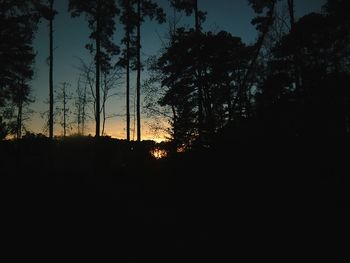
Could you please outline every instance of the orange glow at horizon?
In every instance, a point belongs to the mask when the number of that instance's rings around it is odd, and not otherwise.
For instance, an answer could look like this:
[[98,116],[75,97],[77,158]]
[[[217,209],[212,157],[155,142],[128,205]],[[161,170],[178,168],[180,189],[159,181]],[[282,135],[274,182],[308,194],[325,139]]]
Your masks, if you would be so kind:
[[154,158],[159,160],[160,159],[166,158],[168,156],[168,152],[166,150],[158,148],[153,148],[155,149],[152,149],[150,153],[151,153],[151,154]]
[[[115,121],[108,120],[106,123],[105,131],[103,136],[110,136],[111,138],[123,140],[126,139],[126,135],[125,126],[124,122],[119,120]],[[156,134],[145,121],[142,126],[142,131],[141,138],[144,142],[144,140],[151,140],[159,143],[167,140],[168,135],[164,132],[158,131]],[[42,128],[43,126],[43,120],[40,118],[32,118],[28,123],[29,131],[37,134],[41,133],[48,136],[48,131],[44,132]],[[84,136],[90,136],[88,135],[95,136],[95,126],[93,122],[89,122],[85,129]],[[58,124],[54,124],[54,135],[59,137],[63,135],[63,128]],[[69,129],[67,129],[67,136],[77,135],[77,129],[75,124]],[[137,141],[136,135],[131,129],[131,141]],[[102,130],[102,124],[101,127]]]

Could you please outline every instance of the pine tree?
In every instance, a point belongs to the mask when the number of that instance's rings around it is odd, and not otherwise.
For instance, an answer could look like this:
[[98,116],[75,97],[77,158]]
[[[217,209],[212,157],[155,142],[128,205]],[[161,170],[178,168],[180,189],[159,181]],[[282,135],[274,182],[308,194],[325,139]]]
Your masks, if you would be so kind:
[[201,144],[204,126],[203,98],[203,90],[201,76],[202,75],[200,61],[199,62],[200,54],[200,50],[201,42],[200,44],[201,26],[202,23],[205,19],[205,13],[200,11],[198,7],[198,0],[170,0],[171,5],[175,8],[180,11],[185,11],[186,15],[190,15],[194,14],[195,21],[194,25],[196,34],[196,50],[198,61],[196,61],[197,73],[196,71],[197,79],[197,84],[198,96],[197,100],[198,108],[198,134],[199,138],[198,139]]
[[[17,115],[16,120],[13,124],[12,131],[19,139],[22,133],[23,119],[23,107],[32,101],[30,97],[30,87],[29,82],[32,78],[34,74],[33,67],[35,56],[32,44],[35,33],[37,29],[37,25],[40,18],[40,13],[37,7],[40,1],[15,1],[5,0],[0,2],[0,33],[1,37],[0,50],[0,113],[8,106],[14,105],[17,109]],[[0,119],[5,121],[4,114],[1,113]]]
[[53,110],[54,105],[54,101],[53,74],[53,65],[54,59],[53,40],[53,34],[54,32],[53,27],[54,19],[57,14],[57,12],[54,8],[54,0],[46,0],[48,1],[48,5],[46,6],[44,5],[40,8],[43,18],[49,21],[49,138],[51,139],[53,138],[54,128],[54,112],[53,114],[54,108]]
[[141,141],[141,67],[142,69],[141,60],[141,28],[142,24],[147,17],[152,20],[155,19],[160,23],[165,23],[165,14],[162,8],[160,7],[154,2],[150,0],[136,0],[136,6],[137,20],[136,27],[137,31],[136,40],[136,48],[137,52],[136,57],[137,79],[137,83],[136,87],[137,93],[137,103],[136,101],[137,107],[137,141]]
[[125,47],[124,52],[123,50],[123,55],[118,63],[118,65],[126,69],[126,137],[127,141],[130,141],[130,72],[132,68],[132,63],[135,64],[135,60],[136,50],[135,30],[137,21],[137,15],[134,8],[135,0],[119,0],[119,4],[122,10],[122,13],[120,17],[120,21],[124,26],[125,35],[122,41]]
[[100,137],[100,113],[101,115],[100,93],[101,71],[108,71],[110,67],[110,61],[112,56],[118,53],[118,48],[112,41],[112,37],[115,31],[115,17],[119,11],[114,0],[69,0],[69,10],[71,13],[72,17],[77,17],[85,13],[88,21],[89,27],[91,31],[90,37],[94,42],[94,44],[87,44],[86,47],[90,52],[95,54],[95,76],[96,74],[95,83],[95,115],[96,129],[95,136]]

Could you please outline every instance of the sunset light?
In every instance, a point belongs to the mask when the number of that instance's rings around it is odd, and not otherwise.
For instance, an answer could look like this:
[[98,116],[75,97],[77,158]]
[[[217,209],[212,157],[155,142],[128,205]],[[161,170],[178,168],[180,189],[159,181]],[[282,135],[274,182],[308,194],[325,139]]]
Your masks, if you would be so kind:
[[[4,199],[1,209],[8,236],[4,237],[10,255],[42,257],[44,251],[66,259],[65,250],[77,258],[106,255],[124,262],[220,262],[232,256],[226,240],[233,235],[244,248],[245,255],[261,258],[259,251],[270,251],[274,255],[270,242],[260,242],[260,229],[272,236],[290,227],[302,241],[299,247],[306,247],[316,239],[327,249],[327,232],[334,230],[335,224],[326,219],[330,229],[325,228],[324,213],[304,222],[305,211],[332,208],[328,215],[336,221],[336,232],[342,234],[348,221],[340,220],[350,203],[350,170],[348,153],[350,145],[350,0],[67,0],[0,0],[0,177]],[[293,245],[287,232],[276,251]],[[345,246],[342,241],[335,245],[338,253]],[[314,255],[314,250],[308,248],[300,251]],[[34,233],[42,242],[31,242]],[[233,225],[231,213],[240,220]],[[282,249],[282,254],[289,256],[289,250]]]
[[168,156],[168,152],[166,150],[158,148],[155,148],[150,151],[152,152],[150,152],[153,157],[158,160],[161,159],[166,158]]

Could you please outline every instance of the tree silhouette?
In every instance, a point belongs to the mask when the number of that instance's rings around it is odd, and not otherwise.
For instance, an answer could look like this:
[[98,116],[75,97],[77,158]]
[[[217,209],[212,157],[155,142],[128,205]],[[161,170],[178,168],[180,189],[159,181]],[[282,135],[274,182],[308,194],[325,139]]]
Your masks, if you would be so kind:
[[[130,141],[130,75],[131,63],[136,57],[136,41],[134,33],[135,33],[135,29],[137,24],[137,15],[135,11],[134,4],[135,6],[135,1],[125,0],[119,0],[120,6],[122,10],[122,13],[120,17],[120,21],[124,26],[125,35],[122,41],[125,46],[123,54],[118,64],[119,65],[126,69],[126,133],[127,141]],[[134,60],[133,64],[137,63]]]
[[329,1],[324,7],[326,14],[308,14],[292,24],[293,17],[291,20],[291,30],[273,46],[273,57],[266,63],[269,69],[267,75],[260,84],[261,93],[257,96],[257,118],[263,122],[262,129],[263,134],[312,135],[318,134],[331,135],[344,135],[349,133],[349,93],[345,87],[349,82],[349,71],[347,67],[349,47],[348,36],[349,20],[342,16],[344,6],[333,13],[329,12],[329,5],[335,7],[344,3]]
[[117,95],[119,95],[115,92],[111,93],[112,90],[123,83],[121,80],[121,74],[120,69],[119,67],[115,67],[109,71],[104,71],[102,77],[102,113],[103,117],[102,126],[102,135],[105,135],[106,120],[115,116],[117,116],[115,114],[109,115],[111,114],[107,114],[107,106],[108,100]]
[[67,133],[67,129],[71,127],[69,119],[70,113],[71,113],[69,105],[73,97],[71,93],[67,90],[70,86],[71,85],[65,82],[63,84],[62,82],[59,92],[57,92],[56,99],[59,104],[56,109],[61,117],[61,119],[60,123],[63,130],[63,136],[66,137]]
[[8,133],[6,125],[3,121],[2,116],[0,116],[0,140],[1,140],[5,139]]
[[33,66],[35,55],[33,50],[32,43],[37,27],[38,22],[40,18],[40,13],[38,9],[38,5],[41,1],[20,1],[13,3],[13,1],[2,1],[0,4],[0,32],[1,36],[0,53],[0,107],[5,107],[8,103],[16,105],[17,109],[17,116],[15,124],[16,136],[20,139],[22,130],[23,118],[23,104],[31,102],[29,81],[32,79],[34,73]]
[[100,98],[100,93],[101,71],[108,71],[110,67],[110,61],[112,56],[118,53],[118,47],[113,43],[111,39],[115,29],[115,17],[119,11],[114,0],[70,0],[69,5],[69,10],[73,18],[79,16],[85,12],[91,32],[90,37],[94,42],[95,46],[89,44],[85,45],[90,52],[95,54],[95,70],[96,74],[95,85],[96,86],[95,91],[96,100],[95,113],[96,129],[95,136],[100,137],[100,115],[101,111]]
[[53,23],[54,19],[57,14],[57,12],[54,8],[54,0],[48,0],[48,6],[42,6],[41,11],[42,15],[45,19],[49,21],[49,136],[52,140],[54,132],[54,108],[53,110],[54,104],[54,100],[53,73],[54,52],[53,47]]
[[54,105],[53,98],[53,28],[54,12],[53,7],[54,1],[52,0],[50,0],[50,14],[51,14],[49,19],[50,37],[49,35],[50,49],[50,65],[49,82],[50,90],[49,94],[50,100],[50,117],[49,121],[50,127],[49,134],[50,138],[53,138],[53,103]]
[[[297,92],[301,93],[302,92],[301,88],[302,86],[300,72],[300,57],[299,52],[296,48],[294,51],[293,59],[294,67],[294,79]],[[296,21],[295,16],[295,1],[293,0],[288,0],[288,8],[290,20],[290,30],[293,31],[295,26]]]
[[87,105],[88,101],[87,88],[88,84],[87,83],[83,83],[80,76],[78,80],[77,86],[76,88],[74,101],[75,111],[75,121],[77,125],[77,134],[80,135],[84,135],[86,122],[88,116],[87,113]]
[[[255,66],[258,59],[266,37],[272,24],[273,24],[277,0],[262,0],[264,1],[256,0],[249,0],[250,5],[251,5],[258,15],[252,20],[252,24],[256,26],[257,30],[261,32],[261,33],[255,46],[255,53],[253,57],[245,75],[240,86],[239,92],[239,96],[237,96],[233,104],[234,107],[239,100],[245,100],[244,95],[242,98],[242,94],[244,94],[247,85]],[[264,9],[267,9],[266,13],[264,14]]]
[[202,72],[201,71],[201,64],[199,58],[200,51],[201,41],[200,37],[201,25],[205,18],[205,13],[200,11],[198,7],[198,0],[170,0],[171,5],[176,9],[181,11],[185,11],[188,16],[194,13],[195,23],[195,30],[197,38],[196,39],[197,47],[196,45],[197,58],[198,60],[194,62],[197,64],[197,71],[196,73],[197,77],[198,99],[197,97],[198,111],[198,127],[199,141],[202,141],[203,125],[204,116],[203,113],[203,92],[201,76]]
[[[197,80],[196,76],[197,68],[193,62],[197,59],[196,43],[197,35],[194,30],[186,31],[181,27],[174,36],[170,46],[165,49],[152,68],[155,71],[161,76],[160,80],[162,86],[165,90],[164,95],[160,100],[161,106],[169,106],[174,116],[171,121],[172,129],[171,135],[178,147],[185,145],[190,146],[194,144],[198,139],[199,134],[198,129],[198,103],[196,90],[197,84]],[[242,43],[240,38],[234,37],[226,32],[222,31],[216,34],[210,32],[201,35],[202,43],[201,52],[206,55],[201,55],[203,74],[202,73],[203,84],[203,107],[205,114],[205,125],[203,131],[207,138],[205,143],[209,143],[216,132],[230,121],[233,114],[231,105],[239,82],[241,77],[241,74],[247,66],[249,59],[249,48]]]
[[23,138],[22,137],[22,128],[24,127],[24,123],[26,116],[25,117],[24,107],[28,104],[34,102],[30,97],[30,88],[28,84],[27,84],[23,81],[21,81],[18,85],[14,87],[13,97],[12,101],[16,104],[17,108],[17,112],[16,125],[13,127],[16,134],[17,139]]
[[136,10],[137,16],[136,31],[137,29],[136,38],[136,51],[137,49],[136,57],[137,79],[136,89],[137,95],[137,100],[136,105],[137,109],[137,141],[141,142],[141,71],[142,67],[141,62],[141,28],[142,24],[147,17],[152,20],[155,19],[160,23],[165,22],[165,14],[162,8],[158,6],[155,2],[148,0],[136,0]]
[[[155,249],[163,262],[174,262],[183,257],[181,250],[194,251],[193,261],[211,256],[217,262],[216,247],[219,251],[223,246],[217,233],[223,233],[232,220],[224,220],[226,208],[233,204],[240,207],[263,206],[270,204],[293,207],[334,206],[348,206],[350,178],[348,174],[348,140],[350,133],[350,5],[348,0],[325,0],[322,12],[299,16],[310,4],[295,6],[300,1],[286,0],[247,0],[244,7],[237,1],[224,1],[172,0],[168,8],[194,16],[191,26],[187,26],[188,17],[179,25],[175,18],[166,39],[155,40],[151,49],[162,43],[158,53],[147,60],[149,68],[142,74],[141,31],[151,32],[145,21],[149,18],[163,21],[163,12],[155,3],[164,4],[170,1],[124,0],[70,0],[70,10],[73,16],[82,15],[87,18],[90,35],[87,46],[91,56],[81,61],[74,102],[67,82],[55,90],[55,100],[54,117],[61,116],[62,135],[70,137],[54,140],[26,130],[28,107],[32,101],[32,87],[41,96],[41,85],[32,85],[35,53],[32,44],[38,21],[44,16],[50,24],[50,91],[54,78],[74,77],[66,57],[72,52],[83,50],[62,50],[62,69],[53,66],[53,26],[67,25],[61,21],[64,17],[53,18],[53,0],[0,0],[0,179],[9,201],[2,214],[15,216],[13,211],[40,210],[44,207],[62,208],[66,211],[91,214],[91,209],[98,205],[98,216],[103,219],[95,225],[108,231],[115,231],[124,244],[130,261],[141,261]],[[161,122],[169,140],[161,143],[154,141],[130,142],[130,93],[133,72],[137,83],[138,109],[142,98],[155,117],[142,120],[145,124]],[[109,112],[110,105],[108,100],[118,87],[126,90],[126,141],[106,136],[108,118],[118,116]],[[202,17],[198,7],[201,3],[205,6],[242,7],[242,20],[224,23],[230,31],[223,31],[215,25],[201,28]],[[257,30],[239,25],[249,38],[256,37],[250,44],[229,32],[251,14],[245,8],[253,7],[253,24]],[[77,126],[78,134],[84,134],[89,112],[96,122],[96,138],[76,136],[69,131],[72,119]],[[119,58],[111,37],[115,41],[122,39],[123,51]],[[137,138],[141,141],[141,113],[139,108]],[[72,31],[63,29],[61,42],[65,41]],[[125,31],[114,34],[116,20]],[[45,53],[40,42],[35,42],[38,53]],[[230,18],[223,13],[210,21]],[[121,17],[117,17],[117,2],[122,10]],[[276,222],[266,218],[267,228]],[[35,130],[38,120],[33,118],[32,126]],[[200,223],[193,230],[190,223]],[[51,123],[50,137],[54,134]],[[85,218],[76,221],[78,226]],[[119,80],[126,77],[126,84]],[[121,123],[113,120],[113,126]],[[131,256],[135,250],[139,256]],[[220,242],[212,246],[211,241]],[[172,256],[180,251],[179,257]]]

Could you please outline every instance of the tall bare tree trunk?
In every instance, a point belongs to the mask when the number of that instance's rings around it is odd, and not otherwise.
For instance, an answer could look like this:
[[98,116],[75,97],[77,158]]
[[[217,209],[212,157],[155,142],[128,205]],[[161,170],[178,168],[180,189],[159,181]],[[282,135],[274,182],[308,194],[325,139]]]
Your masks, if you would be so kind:
[[23,106],[23,81],[20,86],[18,101],[18,106],[17,104],[18,109],[17,120],[17,135],[16,133],[17,139],[21,139],[22,135],[22,124]]
[[138,0],[137,5],[137,141],[140,142],[141,140],[141,119],[140,104],[141,78],[141,54],[140,56],[141,48],[141,37],[140,33],[141,21],[141,0]]
[[66,113],[67,109],[66,108],[67,100],[66,95],[67,97],[66,92],[66,83],[64,83],[63,90],[63,123],[64,133],[64,137],[66,137]]
[[78,135],[81,135],[81,131],[82,115],[82,106],[81,89],[81,84],[80,77],[79,77],[77,85],[77,103],[76,101],[77,109],[77,117],[78,131]]
[[198,77],[197,81],[198,95],[198,130],[199,142],[202,142],[203,128],[203,103],[202,105],[203,99],[203,94],[201,76],[201,69],[199,60],[200,54],[200,28],[199,15],[198,4],[198,0],[195,0],[195,7],[194,5],[195,11],[195,26],[197,41],[197,70]]
[[294,0],[288,0],[288,9],[290,17],[290,21],[291,27],[293,27],[295,23],[295,19],[294,4]]
[[22,111],[23,105],[21,101],[18,103],[18,107],[17,124],[17,139],[21,139],[22,135]]
[[102,136],[105,136],[105,130],[106,116],[106,111],[105,107],[103,107],[102,112],[103,116],[102,127]]
[[96,128],[96,132],[95,136],[96,138],[100,137],[100,55],[101,49],[100,28],[100,0],[98,0],[97,3],[97,17],[96,36],[96,86],[96,107],[95,112]]
[[105,131],[106,117],[107,119],[106,112],[106,104],[108,93],[107,95],[108,90],[108,86],[106,73],[104,73],[103,76],[103,92],[102,113],[103,117],[102,124],[102,136],[105,136]]
[[84,91],[83,99],[82,114],[82,135],[84,135],[85,131],[85,127],[86,111],[86,105],[87,101],[86,96],[86,92],[87,88],[85,84]]
[[49,115],[49,138],[52,139],[53,137],[53,124],[54,126],[53,119],[53,106],[54,102],[53,93],[53,21],[54,17],[53,12],[53,8],[54,0],[50,0],[50,9],[51,15],[50,13],[49,28],[49,65]]
[[126,45],[127,45],[126,49],[126,57],[127,55],[126,64],[127,62],[126,69],[126,117],[127,141],[130,141],[130,4],[128,0],[127,3],[127,20]]

